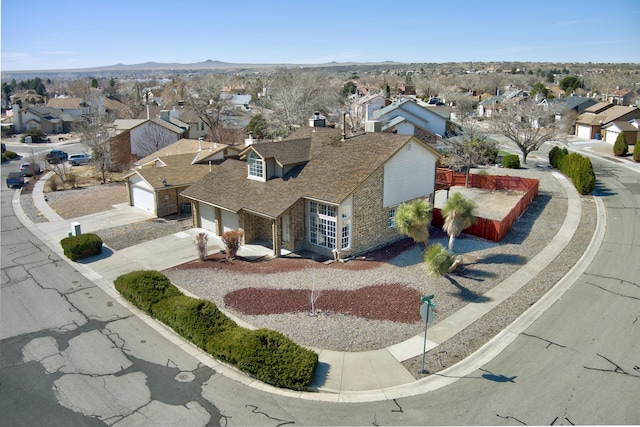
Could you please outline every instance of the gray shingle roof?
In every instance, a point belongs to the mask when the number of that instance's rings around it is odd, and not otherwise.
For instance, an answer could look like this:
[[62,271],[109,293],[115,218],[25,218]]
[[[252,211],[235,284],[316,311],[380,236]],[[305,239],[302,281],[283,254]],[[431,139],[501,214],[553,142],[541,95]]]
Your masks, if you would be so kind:
[[184,196],[220,207],[236,213],[242,209],[276,219],[301,197],[310,198],[330,203],[339,204],[349,196],[394,154],[410,141],[421,142],[410,135],[400,135],[388,133],[366,133],[341,141],[341,131],[337,129],[323,128],[301,128],[288,139],[278,143],[258,144],[260,152],[275,158],[284,158],[282,153],[299,153],[290,157],[290,161],[303,159],[299,154],[307,143],[309,148],[309,159],[307,163],[282,178],[275,178],[262,182],[247,178],[247,162],[238,160],[227,160],[203,178],[182,192]]

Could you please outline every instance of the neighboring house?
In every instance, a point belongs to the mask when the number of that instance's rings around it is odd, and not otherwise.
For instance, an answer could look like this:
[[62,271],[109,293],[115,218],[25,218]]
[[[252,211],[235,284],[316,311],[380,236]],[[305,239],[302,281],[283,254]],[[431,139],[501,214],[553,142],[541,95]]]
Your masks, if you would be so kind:
[[49,100],[45,106],[57,109],[72,116],[77,117],[81,117],[84,115],[89,114],[90,110],[90,106],[81,98],[60,97],[56,97]]
[[603,100],[611,103],[614,105],[626,106],[633,105],[636,101],[636,94],[633,92],[623,88],[617,88],[613,93],[603,95]]
[[25,109],[29,104],[45,104],[45,97],[37,93],[34,90],[30,89],[29,90],[18,93],[11,95],[8,102],[12,105],[20,102]]
[[377,109],[368,105],[365,122],[365,131],[370,132],[391,132],[404,135],[413,135],[422,141],[437,146],[437,139],[453,129],[450,119],[450,109],[438,107],[425,107],[418,104],[414,99],[404,98],[393,102],[387,106]]
[[554,107],[556,114],[556,119],[559,120],[569,111],[573,111],[579,115],[584,113],[587,108],[591,107],[597,103],[594,99],[585,97],[575,96],[570,96],[565,98],[553,99],[549,101],[552,109]]
[[248,146],[240,154],[240,160],[227,160],[181,194],[192,201],[194,226],[209,230],[218,235],[233,229],[243,229],[245,243],[258,243],[273,248],[273,256],[280,256],[283,250],[294,252],[309,251],[329,257],[338,255],[343,257],[362,253],[402,238],[395,228],[395,210],[400,203],[419,198],[433,198],[436,166],[440,154],[413,136],[380,132],[362,134],[344,139],[341,129],[302,127],[284,141],[257,143]]
[[587,139],[602,139],[602,135],[603,127],[613,122],[620,121],[627,122],[635,118],[640,118],[640,108],[631,106],[614,106],[613,104],[605,102],[600,102],[586,109],[584,113],[579,116],[576,120],[576,128],[575,135]]
[[[515,102],[523,99],[528,96],[524,90],[520,89],[516,89],[503,94],[499,93],[497,95],[493,95],[483,99],[478,104],[477,109],[479,117],[491,117],[500,111],[503,103]],[[484,98],[484,95],[480,96]]]
[[191,139],[182,139],[136,162],[134,168],[123,176],[126,181],[128,192],[129,205],[150,213],[157,217],[162,217],[183,212],[185,204],[191,202],[179,194],[190,185],[199,180],[214,168],[228,158],[237,158],[240,148]]
[[620,134],[623,133],[628,144],[633,145],[640,141],[640,131],[633,123],[625,121],[614,121],[602,127],[605,142],[614,143]]
[[109,145],[109,162],[111,170],[125,170],[129,168],[133,162],[150,154],[177,141],[183,137],[185,130],[168,122],[158,119],[147,120],[141,119],[121,119],[114,121],[114,135],[107,142]]
[[17,133],[23,133],[31,129],[38,129],[48,134],[55,134],[71,132],[75,124],[83,120],[82,118],[63,112],[57,108],[49,107],[42,107],[30,106],[26,108],[21,108],[19,104],[13,104],[13,117],[14,131]]

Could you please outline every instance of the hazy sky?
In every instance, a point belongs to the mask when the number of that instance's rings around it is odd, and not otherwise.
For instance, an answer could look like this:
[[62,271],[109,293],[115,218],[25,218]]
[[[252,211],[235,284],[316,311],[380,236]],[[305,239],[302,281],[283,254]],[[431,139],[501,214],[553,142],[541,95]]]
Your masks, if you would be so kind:
[[330,62],[382,62],[532,61],[537,62],[625,62],[640,63],[640,0],[546,0],[528,1],[428,0],[364,1],[334,0],[296,1],[212,0],[111,0],[107,1],[85,0],[1,0],[2,70],[38,70],[84,68],[150,62],[194,63],[209,59],[235,63],[273,63],[312,64]]

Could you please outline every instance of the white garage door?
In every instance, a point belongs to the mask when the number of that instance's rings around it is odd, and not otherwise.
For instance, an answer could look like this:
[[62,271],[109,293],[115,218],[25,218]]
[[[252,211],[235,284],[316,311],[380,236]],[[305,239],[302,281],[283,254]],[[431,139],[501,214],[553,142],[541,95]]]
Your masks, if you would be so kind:
[[200,228],[211,231],[216,233],[215,212],[215,208],[209,204],[199,203],[200,224]]
[[605,130],[605,141],[609,143],[614,144],[619,134],[619,132],[611,130],[607,130],[606,132]]
[[132,186],[132,194],[133,206],[149,213],[155,214],[154,206],[155,206],[154,196],[153,192],[143,188],[136,186]]
[[221,217],[222,231],[223,233],[230,230],[237,230],[239,227],[239,218],[237,214],[228,211],[222,210],[221,213]]
[[578,125],[577,128],[577,136],[583,138],[587,139],[591,139],[591,128],[590,126],[586,126]]

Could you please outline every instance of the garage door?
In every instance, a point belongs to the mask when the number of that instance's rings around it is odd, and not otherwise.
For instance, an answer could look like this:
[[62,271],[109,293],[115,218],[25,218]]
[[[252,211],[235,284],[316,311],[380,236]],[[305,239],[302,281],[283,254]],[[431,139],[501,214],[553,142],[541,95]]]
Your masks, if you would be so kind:
[[587,139],[591,139],[591,128],[590,126],[586,126],[578,125],[577,128],[577,136],[583,138]]
[[230,230],[237,230],[239,227],[239,218],[237,214],[228,211],[222,210],[221,215],[222,231],[223,233]]
[[132,186],[132,194],[133,206],[140,209],[144,211],[155,215],[155,211],[154,206],[155,206],[154,193],[148,190],[137,186]]
[[619,132],[611,130],[607,130],[605,133],[605,141],[609,143],[614,144],[619,134]]
[[200,228],[211,231],[215,233],[217,232],[215,218],[215,208],[209,204],[199,203],[200,224]]

